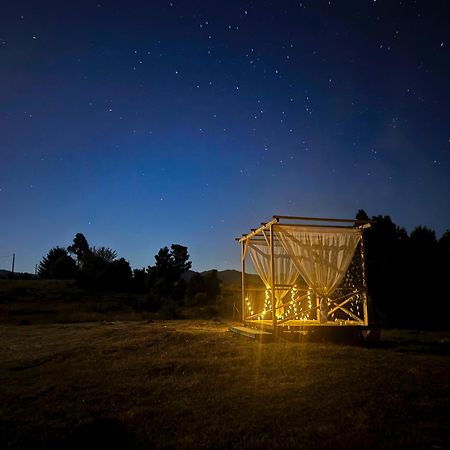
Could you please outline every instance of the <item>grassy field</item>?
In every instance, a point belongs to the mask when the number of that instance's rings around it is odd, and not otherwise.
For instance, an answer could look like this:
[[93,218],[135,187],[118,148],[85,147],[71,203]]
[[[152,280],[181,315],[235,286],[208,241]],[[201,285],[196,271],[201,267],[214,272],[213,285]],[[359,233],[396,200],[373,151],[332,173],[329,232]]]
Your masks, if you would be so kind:
[[68,324],[0,325],[0,448],[86,448],[94,445],[98,448],[224,448],[358,448],[448,448],[450,444],[448,427],[450,387],[450,333],[387,331],[378,349],[321,342],[280,342],[260,344],[229,332],[227,323],[211,321],[132,321]]
[[233,305],[236,300],[240,306],[240,286],[223,285],[221,298],[214,304],[209,304],[199,307],[182,307],[174,311],[163,308],[157,313],[152,313],[142,310],[146,297],[142,294],[106,292],[95,292],[86,290],[79,287],[72,280],[12,280],[0,279],[0,323],[17,324],[37,324],[70,323],[101,321],[157,319],[167,319],[175,317],[188,319],[195,318],[209,318],[219,317],[223,319],[233,319]]

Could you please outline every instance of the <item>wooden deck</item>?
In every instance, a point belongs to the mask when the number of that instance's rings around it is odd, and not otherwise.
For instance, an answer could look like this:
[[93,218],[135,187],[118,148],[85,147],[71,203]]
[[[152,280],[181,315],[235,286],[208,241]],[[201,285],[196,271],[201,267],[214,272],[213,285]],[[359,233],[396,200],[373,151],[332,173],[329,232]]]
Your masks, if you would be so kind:
[[273,334],[262,330],[248,327],[240,326],[233,326],[228,329],[232,332],[261,342],[269,342],[273,340]]
[[[329,327],[351,327],[368,328],[364,324],[364,322],[348,321],[340,321],[334,322],[330,321],[323,323],[321,323],[315,320],[290,320],[278,324],[278,329],[281,330],[286,327],[291,327],[299,329],[307,329]],[[246,320],[245,324],[249,327],[255,327],[260,328],[266,330],[272,330],[273,324],[271,320]]]

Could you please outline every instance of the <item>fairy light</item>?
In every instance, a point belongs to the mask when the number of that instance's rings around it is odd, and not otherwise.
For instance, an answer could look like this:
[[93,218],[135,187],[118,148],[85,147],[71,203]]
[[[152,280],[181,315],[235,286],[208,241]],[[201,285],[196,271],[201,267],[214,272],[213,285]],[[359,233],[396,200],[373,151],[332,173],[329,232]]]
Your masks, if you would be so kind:
[[266,289],[265,292],[265,309],[268,310],[269,310],[271,306],[270,302],[270,298],[269,289]]
[[250,312],[250,315],[253,315],[254,313],[251,303],[252,302],[250,302],[248,297],[246,297],[245,300],[247,304],[248,311]]
[[307,296],[308,302],[308,311],[305,315],[306,320],[307,319],[310,319],[310,314],[312,306],[312,301],[311,296],[312,290],[309,286],[308,288],[308,292]]

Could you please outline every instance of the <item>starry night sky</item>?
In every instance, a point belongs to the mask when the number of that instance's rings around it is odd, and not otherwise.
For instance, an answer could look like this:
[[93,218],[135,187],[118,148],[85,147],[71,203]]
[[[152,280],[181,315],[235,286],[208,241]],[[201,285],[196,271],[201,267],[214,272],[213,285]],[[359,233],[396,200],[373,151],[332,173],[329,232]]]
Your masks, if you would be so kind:
[[[238,268],[240,252],[233,238],[277,214],[352,217],[362,207],[370,215],[387,214],[409,231],[416,225],[430,225],[439,235],[450,226],[450,7],[447,1],[247,1],[38,1],[2,0],[0,7],[0,256],[16,252],[16,270],[34,272],[34,266],[53,245],[70,245],[75,232],[83,232],[92,245],[113,247],[135,267],[150,265],[158,248],[175,242],[188,245],[195,270]],[[9,259],[2,258],[0,268],[9,268]]]

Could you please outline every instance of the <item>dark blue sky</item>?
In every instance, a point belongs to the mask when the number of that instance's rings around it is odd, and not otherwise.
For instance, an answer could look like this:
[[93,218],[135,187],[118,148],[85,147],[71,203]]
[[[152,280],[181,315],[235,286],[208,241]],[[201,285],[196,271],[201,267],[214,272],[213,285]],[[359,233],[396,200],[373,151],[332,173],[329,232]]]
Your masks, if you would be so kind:
[[[352,217],[362,207],[369,215],[387,214],[409,231],[416,225],[430,225],[439,235],[450,226],[450,30],[450,7],[447,1],[250,1],[85,1],[2,1],[0,8],[0,256],[17,253],[17,270],[34,271],[34,266],[51,246],[70,244],[76,231],[85,233],[91,245],[112,246],[135,267],[151,264],[158,248],[175,242],[188,245],[195,269],[238,267],[239,249],[232,238],[276,214]],[[0,268],[8,267],[9,260],[2,258]]]

